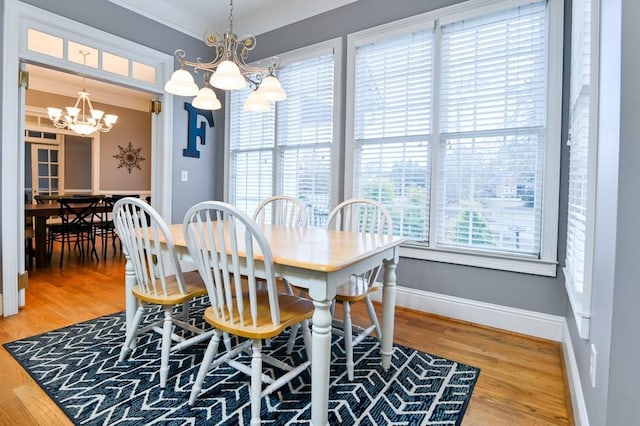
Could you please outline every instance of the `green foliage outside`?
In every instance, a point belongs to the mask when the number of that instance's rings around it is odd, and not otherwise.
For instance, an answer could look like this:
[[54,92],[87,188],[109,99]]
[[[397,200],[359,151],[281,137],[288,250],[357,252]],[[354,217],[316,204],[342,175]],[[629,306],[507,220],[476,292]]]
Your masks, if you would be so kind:
[[424,187],[416,185],[408,185],[404,187],[402,191],[396,191],[395,185],[391,180],[382,178],[374,178],[365,183],[362,192],[364,198],[372,199],[378,201],[389,209],[394,225],[394,234],[399,235],[418,240],[424,240],[425,226],[428,218],[425,216],[424,209],[426,205],[427,195]]
[[488,226],[487,222],[477,202],[468,201],[463,203],[462,208],[459,212],[457,220],[448,232],[449,236],[448,240],[453,243],[466,245],[483,246],[495,246],[495,242],[491,231]]

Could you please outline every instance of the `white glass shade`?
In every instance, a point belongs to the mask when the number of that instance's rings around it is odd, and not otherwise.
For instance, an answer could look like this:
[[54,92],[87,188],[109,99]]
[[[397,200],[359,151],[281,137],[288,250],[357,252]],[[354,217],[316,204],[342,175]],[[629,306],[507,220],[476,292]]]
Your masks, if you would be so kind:
[[47,109],[49,118],[52,120],[57,120],[61,117],[62,113],[62,111],[60,108],[48,107]]
[[210,79],[210,84],[214,87],[224,90],[236,90],[244,88],[247,84],[246,80],[242,75],[237,65],[229,60],[225,60],[220,63]]
[[97,129],[98,128],[93,125],[88,124],[84,124],[80,123],[82,124],[73,124],[69,126],[70,129],[80,135],[87,135],[92,133],[96,131]]
[[66,107],[66,110],[69,117],[75,118],[77,117],[80,111],[80,109],[75,107]]
[[209,87],[203,87],[198,93],[198,95],[193,99],[192,103],[193,107],[204,110],[216,110],[221,108],[221,104],[216,95],[214,91]]
[[258,90],[263,97],[268,101],[281,101],[287,99],[286,93],[282,87],[279,81],[276,77],[269,75],[264,79],[260,85]]
[[192,76],[186,69],[177,69],[172,75],[170,79],[164,86],[164,90],[172,94],[180,96],[195,96],[198,92],[198,86],[196,85]]
[[244,111],[257,112],[265,112],[270,109],[270,105],[268,101],[257,92],[259,91],[253,91],[248,97],[243,106]]
[[104,116],[104,120],[105,124],[109,127],[113,126],[117,121],[118,120],[118,116],[113,114],[108,114]]
[[97,121],[99,121],[102,117],[104,115],[104,111],[98,110],[91,110],[91,114],[93,119]]

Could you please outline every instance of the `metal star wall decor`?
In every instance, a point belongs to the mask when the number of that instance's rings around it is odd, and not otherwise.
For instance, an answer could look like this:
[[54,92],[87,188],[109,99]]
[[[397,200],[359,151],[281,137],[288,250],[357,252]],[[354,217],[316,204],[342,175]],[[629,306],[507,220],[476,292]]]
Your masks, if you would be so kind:
[[126,167],[130,175],[133,168],[138,168],[136,169],[141,170],[140,162],[146,159],[140,155],[142,148],[133,148],[132,144],[133,143],[129,142],[127,147],[123,147],[118,144],[119,154],[112,156],[119,160],[118,168]]

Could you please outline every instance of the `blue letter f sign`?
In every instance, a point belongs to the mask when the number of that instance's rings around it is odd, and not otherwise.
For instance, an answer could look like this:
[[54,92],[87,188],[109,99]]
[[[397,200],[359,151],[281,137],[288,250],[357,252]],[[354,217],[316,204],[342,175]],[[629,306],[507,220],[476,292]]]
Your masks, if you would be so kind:
[[194,107],[185,101],[184,107],[188,114],[188,143],[187,148],[183,149],[183,156],[198,158],[200,157],[200,153],[197,148],[197,138],[200,138],[200,142],[203,146],[205,143],[206,127],[203,121],[199,127],[197,122],[198,114],[207,120],[209,127],[214,127],[213,115],[212,111],[206,110],[201,110]]

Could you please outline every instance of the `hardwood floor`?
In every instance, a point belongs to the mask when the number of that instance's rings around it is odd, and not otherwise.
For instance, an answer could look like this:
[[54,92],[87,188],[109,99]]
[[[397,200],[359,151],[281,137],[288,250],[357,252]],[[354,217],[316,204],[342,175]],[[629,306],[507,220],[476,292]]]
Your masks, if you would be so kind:
[[[560,344],[488,328],[414,311],[397,308],[395,324],[395,342],[440,356],[479,367],[481,372],[463,422],[463,426],[538,425],[572,425],[573,421]],[[123,281],[124,259],[118,254],[112,258],[110,250],[107,261],[81,263],[70,258],[63,268],[59,268],[55,256],[50,267],[29,272],[29,286],[26,292],[26,306],[15,316],[0,318],[0,344],[119,311],[124,309]],[[72,424],[57,406],[20,366],[3,347],[0,351],[0,376],[3,384],[0,388],[0,425],[68,425]],[[353,311],[354,322],[362,321],[366,316],[365,310],[358,306]]]

